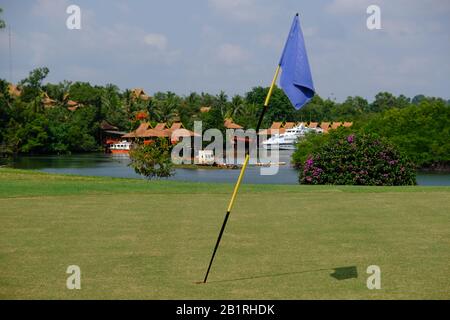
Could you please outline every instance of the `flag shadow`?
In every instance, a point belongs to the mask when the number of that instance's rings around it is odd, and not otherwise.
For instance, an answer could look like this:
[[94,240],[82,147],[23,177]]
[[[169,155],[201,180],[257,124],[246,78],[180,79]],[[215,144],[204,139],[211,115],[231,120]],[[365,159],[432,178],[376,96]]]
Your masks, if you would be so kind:
[[252,276],[239,278],[230,279],[216,280],[208,281],[208,283],[217,283],[239,281],[250,280],[266,278],[280,277],[285,276],[315,272],[328,271],[333,270],[330,276],[338,280],[342,280],[354,278],[358,277],[357,269],[356,266],[348,266],[346,267],[328,268],[299,271],[270,274]]
[[338,280],[344,280],[354,278],[358,278],[357,267],[355,266],[345,266],[347,267],[342,267],[334,268],[334,272],[330,274],[330,276]]

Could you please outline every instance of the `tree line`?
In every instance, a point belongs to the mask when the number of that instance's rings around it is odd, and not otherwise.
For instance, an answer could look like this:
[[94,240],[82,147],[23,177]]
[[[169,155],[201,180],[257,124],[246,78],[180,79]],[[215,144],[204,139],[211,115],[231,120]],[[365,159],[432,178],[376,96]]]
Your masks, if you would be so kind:
[[[30,154],[84,152],[98,151],[101,147],[100,125],[104,120],[124,131],[135,130],[141,121],[148,121],[152,123],[181,121],[187,129],[193,129],[194,121],[203,120],[203,129],[215,128],[223,129],[224,120],[229,118],[246,128],[254,128],[266,95],[268,91],[267,87],[255,87],[243,95],[235,95],[230,97],[223,91],[216,95],[193,92],[187,95],[181,96],[171,92],[156,92],[150,98],[142,99],[131,89],[121,90],[113,84],[103,86],[93,85],[87,82],[75,82],[65,81],[55,84],[43,82],[50,71],[44,67],[31,71],[28,77],[20,81],[17,87],[21,94],[12,95],[9,82],[0,79],[0,143],[2,152],[12,154],[25,153]],[[449,101],[420,95],[410,98],[403,95],[397,96],[387,92],[379,92],[371,103],[359,96],[349,97],[341,103],[315,95],[311,101],[300,110],[294,109],[281,89],[275,87],[268,111],[263,122],[263,127],[269,127],[273,121],[315,122],[328,121],[352,121],[356,127],[379,133],[388,137],[412,154],[416,150],[420,155],[415,158],[419,164],[448,161],[447,143],[444,138],[448,134],[449,122]],[[76,102],[77,109],[70,108]]]

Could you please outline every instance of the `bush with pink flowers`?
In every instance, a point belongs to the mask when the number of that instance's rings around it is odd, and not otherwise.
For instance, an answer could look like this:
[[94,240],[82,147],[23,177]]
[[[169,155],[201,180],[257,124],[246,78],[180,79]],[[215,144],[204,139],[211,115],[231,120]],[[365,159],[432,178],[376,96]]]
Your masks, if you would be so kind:
[[[400,154],[393,145],[383,139],[367,134],[354,134],[343,131],[330,134],[326,139],[323,139],[323,143],[316,146],[297,167],[300,171],[299,180],[301,184],[327,184],[350,185],[416,185],[416,175],[414,165],[405,157]],[[297,147],[301,148],[302,142]]]

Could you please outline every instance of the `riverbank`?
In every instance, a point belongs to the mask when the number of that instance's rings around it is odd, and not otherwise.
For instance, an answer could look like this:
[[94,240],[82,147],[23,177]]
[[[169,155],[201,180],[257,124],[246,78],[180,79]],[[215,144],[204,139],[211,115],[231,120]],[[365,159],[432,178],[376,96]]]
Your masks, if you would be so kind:
[[[207,285],[194,284],[203,277],[233,185],[216,183],[197,183],[64,175],[0,168],[0,231],[2,238],[0,249],[0,297],[6,299],[265,299],[448,299],[450,253],[448,249],[450,223],[448,217],[450,198],[450,187],[367,187],[345,186],[255,185],[243,185],[232,214]],[[67,265],[80,265],[82,290],[66,290]],[[368,290],[366,268],[374,264],[381,267],[382,290]],[[336,268],[355,267],[358,273],[343,280],[333,277]]]
[[[9,163],[9,167],[20,169],[26,169],[37,170],[50,173],[113,177],[143,179],[143,177],[135,173],[133,169],[128,166],[129,162],[129,158],[125,156],[118,156],[109,154],[97,153],[91,153],[89,154],[76,154],[64,156],[38,156],[20,157]],[[283,184],[298,185],[298,171],[290,165],[290,161],[292,152],[286,151],[279,151],[279,158],[277,161],[285,162],[287,165],[280,165],[274,175],[265,175],[267,168],[258,166],[249,166],[244,177],[244,184]],[[175,175],[169,178],[170,181],[202,182],[209,183],[229,183],[233,184],[237,180],[240,170],[234,170],[230,169],[222,170],[218,168],[205,166],[184,165],[175,167]],[[417,173],[417,181],[419,185],[428,186],[450,186],[450,174]]]

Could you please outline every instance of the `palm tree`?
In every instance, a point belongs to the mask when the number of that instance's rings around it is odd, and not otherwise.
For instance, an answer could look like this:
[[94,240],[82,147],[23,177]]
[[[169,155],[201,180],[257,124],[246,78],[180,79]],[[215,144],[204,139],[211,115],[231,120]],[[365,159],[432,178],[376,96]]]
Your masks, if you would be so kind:
[[175,119],[178,115],[178,109],[180,105],[180,98],[174,93],[170,91],[162,95],[158,95],[158,100],[154,95],[154,99],[150,113],[151,117],[155,120],[159,122],[170,122]]
[[216,96],[216,108],[217,106],[220,110],[222,117],[226,118],[225,117],[227,113],[228,97],[223,90]]
[[244,107],[244,99],[239,95],[234,95],[232,99],[226,114],[225,118],[232,118],[237,116],[243,111]]

